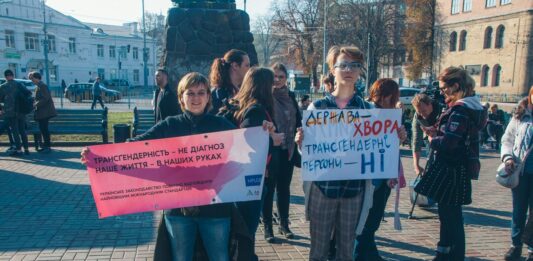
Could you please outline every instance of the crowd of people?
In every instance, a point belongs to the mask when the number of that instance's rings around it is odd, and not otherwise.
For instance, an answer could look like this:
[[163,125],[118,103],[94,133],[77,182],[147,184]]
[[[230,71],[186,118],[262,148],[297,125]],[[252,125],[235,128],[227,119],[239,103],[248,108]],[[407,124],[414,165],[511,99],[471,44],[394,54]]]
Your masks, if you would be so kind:
[[[323,98],[313,101],[304,95],[298,100],[287,86],[288,70],[283,64],[277,63],[270,68],[250,67],[249,55],[239,50],[230,50],[222,57],[214,59],[209,77],[193,71],[183,76],[175,88],[169,83],[167,70],[161,69],[156,71],[156,84],[158,88],[154,97],[154,127],[129,141],[140,141],[260,126],[269,133],[268,162],[265,171],[262,196],[260,200],[165,210],[159,227],[154,260],[259,260],[254,252],[257,230],[262,222],[265,242],[275,243],[277,234],[291,240],[296,235],[290,228],[290,187],[295,166],[300,167],[301,160],[300,149],[305,138],[301,127],[303,110],[340,109],[386,109],[399,108],[399,85],[392,79],[378,79],[369,89],[369,97],[365,100],[354,87],[361,74],[365,62],[363,53],[355,46],[334,46],[328,52],[327,59],[330,72],[323,80],[326,92]],[[531,225],[526,225],[527,215],[533,206],[533,156],[530,152],[533,145],[533,86],[527,98],[519,103],[507,127],[501,112],[494,104],[489,107],[483,106],[475,95],[475,82],[463,68],[449,66],[438,75],[439,90],[445,99],[441,102],[424,93],[416,95],[412,102],[415,112],[411,123],[413,159],[413,167],[420,180],[413,190],[438,202],[440,233],[434,260],[465,260],[466,247],[462,207],[472,203],[472,180],[478,180],[480,170],[479,149],[486,136],[494,137],[495,149],[501,150],[501,159],[510,174],[520,167],[520,184],[513,189],[512,246],[505,256],[505,260],[514,260],[521,256],[522,244],[531,242]],[[382,261],[374,237],[380,225],[392,189],[406,186],[400,161],[397,178],[385,180],[344,180],[304,182],[305,212],[310,224],[310,260],[343,260]],[[10,73],[6,71],[8,82],[0,87],[0,101],[5,103],[1,111],[9,126],[0,130],[10,130],[14,146],[12,155],[19,154],[24,143],[16,133],[22,133],[21,115],[13,105],[14,98],[24,91],[9,79]],[[44,137],[43,149],[51,147],[47,123],[55,114],[48,90],[40,80],[40,74],[33,72],[30,77],[38,86],[35,103],[36,117]],[[403,126],[396,132],[401,143],[407,139],[407,130]],[[422,151],[427,146],[428,151],[426,167],[421,163]],[[533,261],[533,248],[529,248],[528,261]],[[87,148],[82,151],[82,162],[86,162]],[[277,205],[277,214],[273,213],[274,198]],[[276,233],[273,226],[279,224]]]

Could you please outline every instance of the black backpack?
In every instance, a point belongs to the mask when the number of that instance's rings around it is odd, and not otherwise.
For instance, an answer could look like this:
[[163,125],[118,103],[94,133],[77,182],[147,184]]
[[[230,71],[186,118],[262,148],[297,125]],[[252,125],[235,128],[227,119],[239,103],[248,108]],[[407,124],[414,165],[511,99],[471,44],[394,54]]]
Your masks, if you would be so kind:
[[[34,99],[32,96],[31,92],[28,90],[19,90],[18,93],[17,100],[18,112],[22,114],[28,114],[32,112],[34,108]],[[26,87],[22,87],[20,88],[24,88]]]

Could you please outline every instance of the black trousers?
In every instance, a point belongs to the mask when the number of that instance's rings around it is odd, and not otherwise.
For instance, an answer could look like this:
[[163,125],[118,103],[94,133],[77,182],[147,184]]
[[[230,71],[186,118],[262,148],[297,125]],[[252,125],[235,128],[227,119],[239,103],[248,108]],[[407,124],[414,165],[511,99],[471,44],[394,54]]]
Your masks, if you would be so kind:
[[27,149],[28,151],[28,140],[26,132],[26,127],[25,116],[21,116],[19,117],[12,117],[6,118],[6,119],[11,130],[14,142],[14,146],[17,150],[21,150],[22,145],[26,151]]
[[5,132],[8,137],[10,145],[10,148],[14,148],[15,147],[14,140],[11,129],[7,120],[5,118],[4,120],[0,122],[0,136]]
[[357,237],[357,243],[354,257],[358,260],[364,260],[366,261],[377,260],[379,255],[375,240],[375,234],[379,228],[381,222],[384,216],[384,213],[389,196],[390,198],[391,190],[385,181],[373,192],[373,205],[369,212],[362,234]]
[[102,109],[104,109],[104,104],[101,96],[93,96],[93,100],[92,102],[91,109],[94,109],[96,106],[96,102],[99,101],[100,106],[101,104]]
[[47,119],[43,119],[37,120],[39,126],[41,137],[43,141],[42,147],[45,148],[50,148],[51,146],[49,127],[49,118],[45,118]]
[[272,158],[270,164],[272,164],[269,170],[268,176],[265,180],[265,186],[267,186],[266,193],[264,194],[263,203],[262,216],[265,223],[271,223],[272,219],[273,205],[274,191],[276,191],[278,212],[281,220],[289,218],[290,194],[290,185],[292,180],[294,165],[289,160],[288,150],[275,147],[272,154]]
[[440,239],[437,245],[437,251],[445,253],[449,252],[451,259],[449,260],[465,260],[465,235],[462,211],[462,205],[450,205],[438,204],[438,212],[440,223]]

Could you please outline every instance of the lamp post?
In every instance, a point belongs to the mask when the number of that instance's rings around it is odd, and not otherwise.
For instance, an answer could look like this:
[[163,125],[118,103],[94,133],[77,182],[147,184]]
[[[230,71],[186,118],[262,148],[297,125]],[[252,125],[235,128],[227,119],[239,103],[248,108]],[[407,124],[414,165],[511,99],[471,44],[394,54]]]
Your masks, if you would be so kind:
[[48,54],[49,50],[47,30],[46,13],[46,9],[45,0],[42,1],[43,11],[43,29],[44,37],[43,46],[44,50],[45,69],[46,83],[49,87],[50,85],[49,69],[48,58]]
[[147,76],[148,78],[147,58],[148,58],[147,55],[148,55],[146,45],[146,32],[145,15],[144,0],[142,0],[142,13],[143,33],[143,69],[144,87],[145,91],[148,87],[148,81]]
[[324,17],[323,36],[323,57],[322,74],[323,78],[326,74],[326,61],[327,37],[327,0],[324,0]]

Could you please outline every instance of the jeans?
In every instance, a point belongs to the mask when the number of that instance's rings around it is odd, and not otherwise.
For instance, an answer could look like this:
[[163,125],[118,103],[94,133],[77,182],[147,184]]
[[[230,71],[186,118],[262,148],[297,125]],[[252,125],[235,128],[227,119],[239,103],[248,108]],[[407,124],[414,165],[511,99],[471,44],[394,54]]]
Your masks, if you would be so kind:
[[[511,233],[512,243],[514,246],[521,247],[522,243],[521,237],[526,223],[527,217],[528,207],[531,212],[533,208],[533,173],[523,173],[519,178],[519,184],[516,188],[512,189],[513,211],[512,216]],[[532,246],[528,250],[533,251]]]
[[93,96],[93,102],[92,100],[91,110],[93,110],[96,106],[96,102],[99,101],[100,106],[101,104],[102,109],[104,109],[104,104],[102,100],[102,97],[100,96]]
[[437,245],[438,246],[437,251],[443,253],[450,253],[450,260],[465,260],[465,235],[462,211],[462,205],[446,205],[438,203],[438,212],[440,223],[440,239]]
[[386,205],[389,197],[391,193],[391,190],[388,186],[385,181],[373,192],[373,205],[369,212],[362,234],[357,237],[356,247],[354,253],[354,258],[357,260],[367,260],[369,261],[378,259],[379,254],[377,248],[375,241],[375,234],[378,229],[383,218]]
[[[274,148],[279,151],[277,153],[273,153],[273,159],[271,160],[272,168],[269,169],[269,175],[265,180],[265,186],[267,186],[266,193],[263,194],[263,209],[262,213],[264,222],[268,224],[272,222],[273,201],[274,195],[274,190],[277,194],[277,204],[280,220],[287,220],[289,217],[290,193],[290,186],[293,174],[294,165],[289,161],[288,154],[288,150]],[[276,158],[274,160],[274,154]]]
[[204,247],[208,255],[210,261],[229,261],[229,255],[230,218],[212,218],[192,217],[174,216],[164,215],[165,220],[171,243],[172,254],[174,260],[185,261],[189,261],[193,260],[197,233],[203,240]]
[[40,132],[44,142],[42,145],[43,148],[49,148],[51,147],[49,127],[49,118],[44,119],[38,120],[38,121]]

